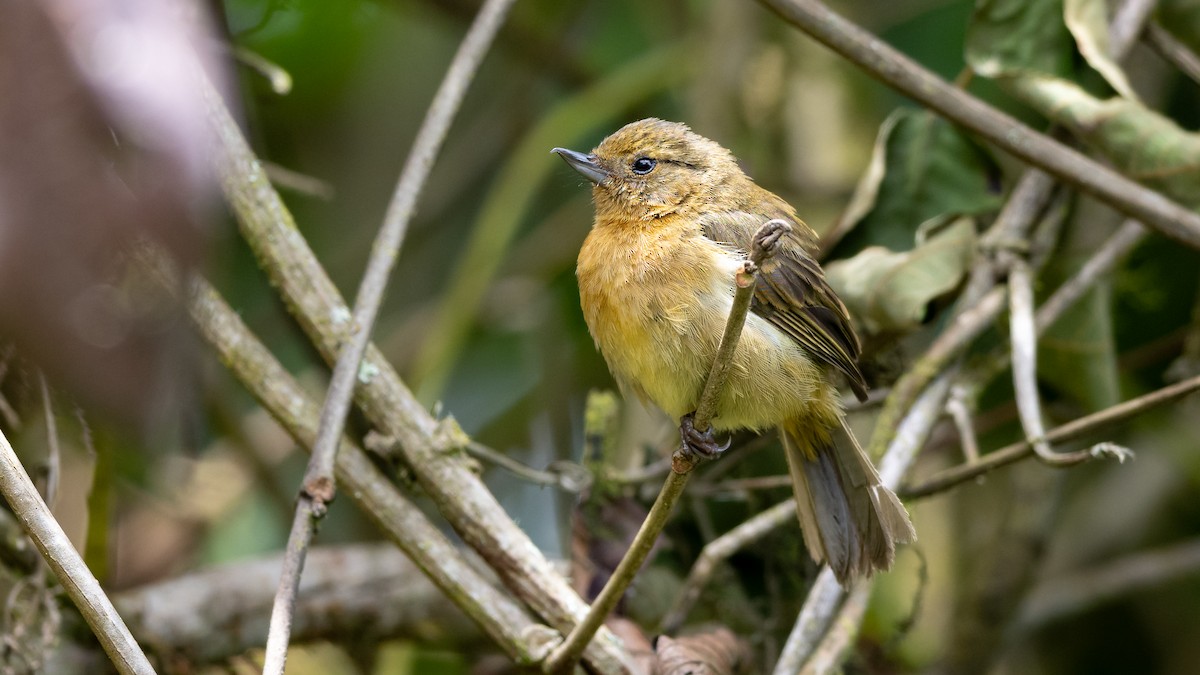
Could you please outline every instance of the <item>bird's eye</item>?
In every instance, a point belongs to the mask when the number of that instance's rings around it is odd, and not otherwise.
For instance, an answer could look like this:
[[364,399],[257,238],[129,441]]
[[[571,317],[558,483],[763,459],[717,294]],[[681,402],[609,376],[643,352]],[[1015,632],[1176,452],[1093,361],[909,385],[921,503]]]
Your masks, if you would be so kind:
[[638,157],[631,165],[632,170],[635,174],[642,175],[648,174],[650,172],[656,167],[657,163],[654,159],[646,157]]

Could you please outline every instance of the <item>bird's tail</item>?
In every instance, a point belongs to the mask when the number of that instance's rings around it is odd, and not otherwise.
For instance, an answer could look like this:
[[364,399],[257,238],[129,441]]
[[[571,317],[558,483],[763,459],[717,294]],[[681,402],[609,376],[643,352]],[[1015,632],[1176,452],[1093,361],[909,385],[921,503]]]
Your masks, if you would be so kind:
[[875,569],[886,570],[893,564],[896,543],[915,541],[915,532],[905,509],[895,494],[881,483],[877,472],[842,419],[832,428],[802,420],[790,420],[781,426],[782,436],[797,502],[797,510],[806,546],[814,559],[827,561],[837,578],[843,585],[857,576],[869,576]]

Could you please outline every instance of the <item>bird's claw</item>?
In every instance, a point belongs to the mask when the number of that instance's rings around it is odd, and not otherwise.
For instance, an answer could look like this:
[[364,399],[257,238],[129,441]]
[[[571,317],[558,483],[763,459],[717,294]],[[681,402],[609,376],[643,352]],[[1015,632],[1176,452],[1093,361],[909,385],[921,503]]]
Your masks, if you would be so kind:
[[778,247],[781,238],[792,231],[792,226],[786,221],[782,219],[772,219],[763,224],[755,234],[753,240],[754,247],[764,258],[774,253]]
[[706,459],[715,459],[730,447],[732,439],[727,440],[723,445],[718,442],[711,426],[702,431],[695,428],[694,421],[694,413],[682,417],[680,421],[680,432],[683,451]]

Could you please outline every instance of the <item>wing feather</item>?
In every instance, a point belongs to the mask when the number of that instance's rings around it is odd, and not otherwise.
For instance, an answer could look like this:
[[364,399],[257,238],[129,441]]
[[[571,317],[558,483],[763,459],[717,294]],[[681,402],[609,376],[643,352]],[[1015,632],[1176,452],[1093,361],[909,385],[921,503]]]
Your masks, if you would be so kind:
[[751,310],[777,327],[815,358],[834,367],[846,375],[859,400],[866,399],[866,384],[857,362],[861,347],[852,327],[847,309],[828,284],[823,272],[810,252],[814,242],[810,229],[789,213],[770,212],[759,214],[741,211],[705,216],[701,223],[705,236],[719,243],[734,246],[745,252],[750,249],[753,235],[764,222],[773,218],[783,218],[793,224],[792,232],[783,236],[775,254],[765,261],[760,271]]

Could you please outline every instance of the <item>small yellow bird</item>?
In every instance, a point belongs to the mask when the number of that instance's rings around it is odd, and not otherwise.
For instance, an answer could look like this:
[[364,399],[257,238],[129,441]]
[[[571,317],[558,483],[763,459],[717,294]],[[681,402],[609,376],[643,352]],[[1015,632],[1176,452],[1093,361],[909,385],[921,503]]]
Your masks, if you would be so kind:
[[829,286],[812,252],[817,236],[784,200],[755,184],[741,170],[729,150],[677,123],[649,118],[627,125],[605,139],[589,155],[556,147],[553,151],[592,182],[596,220],[579,253],[577,271],[583,312],[593,338],[618,382],[680,420],[686,446],[709,456],[722,450],[712,439],[712,430],[692,430],[689,422],[714,359],[732,303],[735,273],[746,259],[756,232],[768,220],[781,219],[786,225],[759,272],[754,298],[712,425],[718,430],[780,428],[797,499],[797,510],[807,548],[816,561],[827,561],[841,583],[892,566],[896,543],[916,539],[908,514],[894,493],[880,484],[879,475],[846,426],[832,371],[843,374],[860,400],[866,397],[866,384],[856,362],[861,349],[844,305]]

